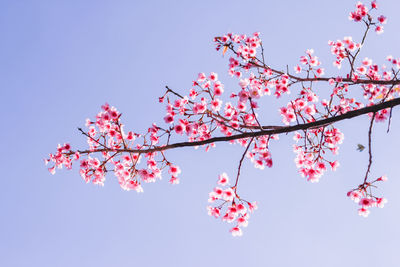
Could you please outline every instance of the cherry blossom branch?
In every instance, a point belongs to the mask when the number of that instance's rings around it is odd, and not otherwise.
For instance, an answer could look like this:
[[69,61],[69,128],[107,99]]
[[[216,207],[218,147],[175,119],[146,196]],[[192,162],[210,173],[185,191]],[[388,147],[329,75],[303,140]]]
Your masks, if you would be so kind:
[[[183,147],[190,147],[204,145],[219,142],[223,142],[247,138],[263,136],[293,132],[299,130],[313,129],[347,119],[349,119],[373,112],[374,112],[400,105],[400,98],[396,98],[385,102],[355,110],[339,115],[332,117],[307,123],[299,124],[291,126],[283,126],[276,129],[268,130],[262,130],[227,136],[214,137],[206,140],[189,142],[181,142],[163,146],[157,146],[147,149],[105,149],[83,150],[78,150],[79,153],[83,154],[87,154],[95,152],[105,152],[110,151],[129,152],[142,154],[145,153],[149,153]],[[67,152],[68,156],[76,152]]]
[[[196,147],[205,145],[206,152],[218,142],[237,143],[246,148],[240,159],[234,186],[229,186],[229,178],[225,172],[219,176],[218,184],[209,195],[209,202],[222,201],[222,204],[208,208],[210,216],[220,217],[223,207],[226,212],[222,217],[223,221],[231,222],[236,221],[237,225],[230,230],[233,236],[241,235],[241,227],[246,227],[249,214],[257,207],[256,202],[249,202],[239,197],[236,193],[242,165],[245,157],[249,158],[256,168],[272,167],[273,163],[269,147],[270,140],[278,139],[279,134],[295,132],[293,138],[297,143],[292,146],[296,155],[295,162],[300,174],[310,182],[318,182],[329,165],[334,171],[339,165],[339,161],[326,158],[326,151],[336,155],[344,137],[343,133],[332,124],[367,114],[371,117],[368,134],[369,160],[363,183],[349,192],[348,196],[362,205],[359,214],[366,217],[369,213],[368,208],[374,206],[383,207],[386,200],[375,196],[372,191],[377,181],[385,181],[386,177],[382,176],[374,180],[369,177],[372,164],[372,132],[374,121],[385,121],[389,116],[388,127],[389,131],[393,107],[400,105],[400,80],[398,76],[400,69],[400,58],[386,57],[393,67],[389,70],[372,63],[372,59],[364,58],[359,65],[355,65],[368,33],[374,27],[376,33],[382,33],[386,18],[383,14],[375,19],[369,13],[378,7],[373,0],[369,8],[360,2],[356,3],[356,10],[350,13],[350,20],[365,23],[366,27],[363,32],[361,43],[354,42],[351,37],[345,37],[341,40],[328,42],[331,52],[335,57],[333,64],[340,69],[343,61],[348,61],[351,70],[336,77],[323,77],[325,71],[313,50],[309,48],[300,59],[300,64],[294,67],[295,74],[289,74],[289,64],[284,72],[270,67],[265,60],[264,49],[258,31],[250,36],[229,33],[220,37],[215,37],[216,50],[222,49],[223,56],[229,50],[234,54],[229,59],[229,74],[239,79],[240,90],[230,94],[230,98],[238,101],[234,103],[222,100],[224,86],[218,79],[218,74],[213,72],[208,76],[204,73],[199,73],[188,96],[184,96],[166,86],[166,91],[159,101],[167,100],[164,120],[167,125],[164,129],[154,124],[143,134],[124,132],[120,119],[121,115],[115,107],[111,107],[106,103],[93,121],[87,119],[88,133],[78,128],[81,133],[87,137],[89,149],[72,151],[70,144],[58,145],[56,154],[49,154],[46,164],[50,162],[55,164],[48,170],[54,175],[56,167],[71,169],[73,160],[80,160],[80,173],[86,182],[103,185],[107,171],[114,172],[121,187],[125,190],[143,191],[141,183],[154,182],[162,177],[163,170],[168,167],[171,185],[179,183],[180,168],[167,160],[164,151],[181,147]],[[256,112],[259,108],[258,98],[273,93],[276,98],[291,92],[294,84],[299,86],[298,96],[279,109],[283,123],[287,126],[262,126]],[[331,88],[330,98],[320,101],[315,88],[316,82],[327,82]],[[359,101],[349,93],[350,86],[360,85],[365,101]],[[184,134],[189,138],[184,142],[170,143],[173,137],[183,138]],[[261,48],[261,56],[257,57],[257,48]],[[216,136],[216,130],[220,130],[222,135]],[[136,138],[140,138],[140,143],[135,142]],[[141,157],[145,162],[140,163]]]

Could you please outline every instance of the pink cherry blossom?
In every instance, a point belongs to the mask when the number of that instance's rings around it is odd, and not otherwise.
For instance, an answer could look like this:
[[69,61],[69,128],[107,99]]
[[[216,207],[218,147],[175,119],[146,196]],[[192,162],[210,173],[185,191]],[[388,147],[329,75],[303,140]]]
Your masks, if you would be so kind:
[[229,179],[226,173],[222,173],[219,177],[219,179],[217,183],[222,186],[226,186],[229,182]]
[[242,234],[243,234],[241,229],[238,227],[234,227],[229,231],[233,234],[231,235],[235,237],[238,236],[242,236]]
[[379,25],[378,24],[375,28],[375,32],[379,34],[382,34],[384,30],[383,31],[383,26]]
[[197,80],[198,82],[202,82],[206,79],[206,75],[203,73],[199,73],[198,76]]
[[386,24],[387,22],[387,18],[384,16],[382,15],[378,17],[377,20],[382,24]]
[[248,225],[247,214],[246,214],[242,216],[237,219],[238,227],[247,227]]
[[168,171],[171,175],[176,176],[178,176],[181,172],[180,168],[178,166],[170,165],[169,171]]
[[365,217],[369,217],[368,216],[370,212],[369,210],[365,208],[362,208],[358,210],[358,214],[361,216]]
[[180,182],[178,178],[174,176],[173,175],[169,181],[170,184],[179,184]]
[[218,75],[216,73],[212,72],[211,73],[209,77],[210,80],[214,82],[218,80]]
[[232,201],[234,198],[235,194],[231,188],[229,188],[223,191],[223,199],[226,201]]
[[376,202],[377,207],[382,208],[383,208],[386,203],[387,203],[387,199],[385,198],[378,198],[377,197]]
[[359,201],[359,205],[362,205],[363,208],[368,208],[372,207],[375,203],[376,202],[369,198],[363,198]]

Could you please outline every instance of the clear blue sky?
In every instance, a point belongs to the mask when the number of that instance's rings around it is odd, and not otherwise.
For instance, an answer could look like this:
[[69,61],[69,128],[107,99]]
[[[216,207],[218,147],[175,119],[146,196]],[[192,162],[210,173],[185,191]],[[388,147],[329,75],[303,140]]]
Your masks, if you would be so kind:
[[[198,73],[216,71],[226,86],[226,92],[237,91],[237,82],[227,76],[227,60],[214,50],[212,37],[228,32],[249,33],[260,30],[269,63],[278,68],[293,67],[307,48],[313,48],[329,74],[336,75],[327,41],[350,36],[360,40],[360,26],[346,19],[357,1],[195,1],[4,1],[0,2],[0,111],[4,116],[0,133],[2,174],[0,181],[0,267],[38,266],[43,267],[102,266],[281,266],[334,267],[338,266],[391,267],[400,266],[399,242],[400,238],[400,197],[399,156],[400,110],[394,110],[391,131],[386,135],[386,124],[377,124],[374,134],[374,162],[372,174],[376,176],[387,174],[390,180],[377,191],[390,200],[384,209],[373,208],[368,219],[357,216],[357,205],[346,197],[346,192],[361,182],[367,163],[367,154],[356,151],[356,143],[366,143],[368,122],[366,117],[337,124],[346,136],[339,155],[341,166],[336,173],[328,172],[318,184],[307,183],[297,172],[291,147],[292,136],[283,137],[271,147],[275,167],[261,171],[246,163],[243,170],[240,192],[249,199],[259,201],[259,209],[253,214],[242,238],[234,238],[228,233],[229,225],[208,216],[206,210],[208,193],[214,186],[219,173],[225,171],[232,176],[241,155],[241,148],[222,144],[208,154],[191,148],[172,151],[167,155],[182,168],[181,185],[171,187],[166,180],[144,186],[144,194],[122,191],[113,176],[109,176],[105,187],[86,185],[75,169],[50,176],[42,161],[60,143],[68,141],[74,146],[82,146],[85,141],[75,128],[84,125],[85,118],[94,116],[105,101],[121,110],[127,129],[142,131],[153,122],[161,122],[165,108],[156,101],[167,85],[184,94]],[[399,1],[380,1],[380,13],[388,17],[384,35],[372,34],[361,54],[382,63],[387,55],[400,56]],[[280,117],[274,105],[263,119],[265,123],[276,122]],[[268,106],[272,98],[264,98]]]

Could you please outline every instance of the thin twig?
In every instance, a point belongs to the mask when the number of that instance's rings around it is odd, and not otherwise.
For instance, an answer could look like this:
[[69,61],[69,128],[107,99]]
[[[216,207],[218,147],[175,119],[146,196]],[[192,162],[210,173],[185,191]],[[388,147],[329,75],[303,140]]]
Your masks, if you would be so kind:
[[372,117],[370,123],[368,134],[368,141],[369,157],[369,161],[367,169],[364,180],[364,184],[366,183],[368,178],[368,174],[369,174],[372,163],[372,130],[375,117],[376,113],[377,112],[374,112]]
[[241,169],[242,163],[244,159],[245,155],[246,155],[249,148],[254,139],[254,137],[252,137],[243,154],[239,162],[238,171],[235,184],[233,187],[236,195],[237,185],[239,180]]

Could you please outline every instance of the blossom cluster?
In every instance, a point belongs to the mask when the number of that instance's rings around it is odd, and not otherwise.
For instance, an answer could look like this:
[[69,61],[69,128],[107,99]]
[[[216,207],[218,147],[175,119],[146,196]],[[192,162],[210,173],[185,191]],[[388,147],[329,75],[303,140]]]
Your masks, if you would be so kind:
[[[140,153],[142,149],[147,149],[158,143],[159,138],[158,133],[161,129],[154,124],[148,130],[147,134],[143,135],[132,132],[125,133],[123,124],[120,121],[121,115],[116,108],[105,104],[97,115],[94,121],[87,119],[86,124],[88,128],[87,132],[80,129],[82,133],[86,136],[89,149],[82,151],[73,151],[69,144],[59,145],[56,154],[50,154],[48,159],[45,160],[46,164],[51,162],[55,164],[48,170],[54,175],[56,167],[61,168],[64,166],[69,170],[72,166],[72,160],[80,160],[80,174],[86,183],[90,182],[100,185],[104,185],[107,172],[114,172],[121,187],[125,190],[134,190],[138,192],[143,192],[142,183],[150,183],[162,178],[162,170],[167,168],[170,175],[170,184],[179,184],[178,175],[181,173],[180,168],[167,160],[162,152],[154,151],[145,153]],[[134,143],[140,138],[144,139],[142,144]],[[145,161],[140,167],[142,155],[144,155]],[[101,157],[95,156],[100,153]]]
[[246,156],[249,158],[254,165],[254,167],[259,169],[261,170],[265,168],[265,166],[271,168],[273,164],[272,156],[270,151],[269,148],[269,144],[270,140],[278,140],[280,136],[276,135],[273,135],[269,136],[262,136],[255,139],[254,144],[251,150],[247,152]]
[[322,68],[315,68],[321,65],[321,62],[319,61],[317,56],[313,55],[314,51],[313,49],[307,49],[306,52],[306,56],[301,56],[300,59],[300,63],[305,66],[302,69],[299,65],[295,66],[295,71],[296,73],[300,73],[303,70],[310,71],[314,69],[315,69],[314,73],[315,77],[319,77],[323,75],[324,75],[324,69]]
[[372,194],[371,188],[375,182],[387,181],[387,176],[382,176],[371,182],[365,182],[359,186],[359,187],[348,192],[347,195],[349,197],[356,203],[357,203],[362,207],[357,211],[360,216],[366,217],[370,214],[369,208],[376,207],[383,208],[386,203],[387,203],[387,199],[382,197],[377,197]]
[[349,37],[344,37],[343,40],[337,40],[336,42],[332,41],[328,41],[328,44],[331,48],[331,53],[336,56],[336,60],[333,63],[333,65],[340,69],[342,65],[342,61],[349,57],[351,53],[351,52],[355,52],[356,50],[361,48],[361,43],[354,42],[351,36],[347,36]]
[[[255,32],[252,36],[248,36],[244,34],[241,35],[229,33],[220,37],[215,37],[214,41],[218,42],[216,49],[219,50],[224,47],[224,54],[231,44],[238,44],[239,46],[235,52],[237,56],[243,58],[244,60],[248,60],[256,56],[256,49],[261,45],[260,32]],[[232,72],[231,68],[228,72]]]
[[72,160],[78,160],[80,156],[79,152],[74,153],[73,156],[74,157],[68,156],[67,157],[65,153],[71,153],[71,148],[70,144],[67,143],[63,145],[58,144],[56,153],[55,154],[49,153],[49,158],[44,160],[46,165],[47,165],[51,162],[55,163],[52,167],[48,168],[48,169],[51,174],[55,174],[57,168],[61,169],[64,165],[67,169],[72,169]]
[[232,186],[229,185],[229,178],[226,173],[222,173],[219,177],[217,184],[219,185],[212,190],[209,194],[208,202],[213,204],[216,206],[207,206],[208,214],[216,218],[220,218],[224,221],[228,223],[235,222],[235,226],[229,229],[233,236],[242,236],[242,228],[248,226],[249,213],[250,213],[257,209],[257,202],[249,202],[240,198],[236,192],[236,185]]
[[[349,19],[354,21],[357,22],[363,21],[367,23],[372,21],[372,18],[370,14],[370,11],[378,8],[377,2],[372,0],[370,9],[365,5],[361,2],[357,2],[356,6],[356,10],[352,12],[350,12],[349,17]],[[385,16],[382,15],[377,18],[377,22],[371,24],[375,26],[375,31],[379,34],[383,33],[383,24],[387,24],[387,20]]]
[[296,132],[294,136],[294,141],[302,143],[304,140],[304,145],[294,145],[293,149],[296,154],[295,163],[301,175],[311,182],[318,182],[320,177],[322,176],[327,169],[327,163],[334,172],[340,164],[337,160],[331,161],[325,158],[324,155],[328,149],[330,151],[334,154],[338,154],[338,144],[342,143],[344,136],[337,128],[333,127],[330,129],[325,129],[324,127],[310,130],[302,136],[299,132]]

